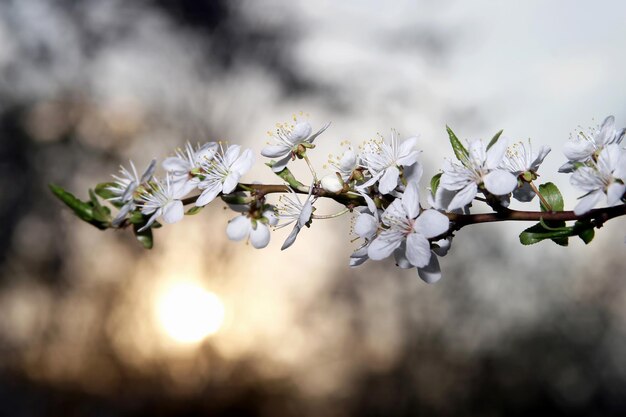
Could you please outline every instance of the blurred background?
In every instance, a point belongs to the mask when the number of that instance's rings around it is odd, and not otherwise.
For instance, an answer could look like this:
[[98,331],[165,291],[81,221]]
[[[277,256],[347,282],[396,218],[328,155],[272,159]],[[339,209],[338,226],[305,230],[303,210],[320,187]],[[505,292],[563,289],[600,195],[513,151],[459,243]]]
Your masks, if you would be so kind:
[[[553,147],[539,174],[560,186],[570,210],[578,193],[556,169],[563,163],[562,145],[577,127],[595,125],[613,113],[620,128],[626,124],[625,2],[534,1],[322,1],[66,0],[5,0],[0,3],[0,414],[8,416],[266,416],[529,415],[543,410],[553,415],[605,416],[626,414],[626,309],[625,218],[609,221],[589,246],[573,239],[567,249],[547,242],[522,248],[516,237],[526,224],[470,226],[456,237],[451,253],[441,261],[444,278],[435,285],[423,284],[414,271],[395,268],[391,260],[348,269],[348,258],[354,247],[347,217],[314,223],[286,253],[279,250],[288,230],[274,232],[270,246],[263,251],[225,239],[226,221],[235,215],[218,202],[178,224],[156,230],[154,250],[144,251],[129,232],[101,232],[75,218],[46,188],[52,181],[86,199],[88,188],[106,180],[131,158],[141,171],[153,157],[162,159],[187,141],[226,140],[260,150],[268,139],[266,132],[302,110],[315,128],[332,121],[311,158],[322,173],[329,154],[340,154],[343,139],[355,144],[396,127],[403,136],[419,133],[426,178],[436,173],[444,157],[451,157],[444,126],[448,123],[461,138],[490,137],[503,127],[507,136]],[[261,156],[246,180],[275,182]],[[296,164],[295,172],[308,182],[306,167]],[[332,213],[336,206],[320,205],[319,212]]]

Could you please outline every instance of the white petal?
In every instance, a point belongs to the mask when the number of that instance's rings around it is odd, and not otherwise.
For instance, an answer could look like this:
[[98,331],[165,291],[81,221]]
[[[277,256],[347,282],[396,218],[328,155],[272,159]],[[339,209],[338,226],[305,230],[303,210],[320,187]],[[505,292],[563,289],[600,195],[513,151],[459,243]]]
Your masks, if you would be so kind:
[[329,127],[331,123],[329,122],[326,124],[320,129],[315,133],[308,137],[306,141],[310,143],[313,143],[314,140]]
[[235,171],[231,171],[226,177],[223,182],[222,189],[223,194],[228,194],[235,190],[240,178],[240,176],[239,172]]
[[146,224],[137,231],[140,232],[141,232],[147,229],[156,221],[157,217],[158,217],[161,215],[162,209],[159,209],[154,212],[154,213],[148,220]]
[[399,165],[406,166],[410,166],[416,163],[419,157],[420,152],[415,150],[413,151],[412,151],[408,154],[397,159],[396,162]]
[[235,161],[239,156],[241,147],[239,146],[241,145],[230,145],[226,150],[223,157],[224,165],[230,167]]
[[447,238],[438,240],[434,242],[433,243],[438,246],[432,249],[432,250],[436,255],[441,256],[445,256],[448,252],[451,246],[452,237]]
[[611,174],[619,166],[621,154],[624,152],[619,145],[613,144],[605,147],[600,153],[598,157],[598,167],[601,172],[607,174]]
[[604,120],[600,130],[594,140],[596,144],[602,146],[608,144],[613,138],[615,134],[615,121],[614,116],[608,116]]
[[398,180],[399,175],[399,171],[397,167],[392,166],[385,169],[384,173],[379,182],[379,191],[383,194],[388,194],[396,188]]
[[274,164],[272,167],[272,171],[276,173],[282,171],[287,165],[291,159],[291,154],[288,154],[288,155],[276,162]]
[[190,171],[192,167],[187,161],[178,157],[168,157],[162,162],[162,166],[167,172],[178,173],[186,173]]
[[263,212],[262,216],[266,219],[267,219],[269,224],[273,226],[274,226],[278,223],[279,219],[278,218],[273,210],[267,210]]
[[210,183],[207,188],[203,191],[196,201],[195,205],[199,207],[203,207],[215,199],[216,196],[220,193],[222,189],[222,185],[217,181],[213,181],[215,182]]
[[270,232],[268,226],[260,222],[257,222],[257,226],[256,229],[253,228],[250,233],[250,242],[254,248],[259,249],[266,247],[269,243],[270,239]]
[[172,224],[177,222],[183,219],[184,215],[184,208],[182,202],[179,200],[175,200],[170,202],[163,207],[163,211],[162,218],[165,223]]
[[140,183],[144,183],[150,180],[154,174],[156,167],[156,159],[153,159],[143,174],[140,180]]
[[133,210],[134,202],[130,202],[122,206],[120,210],[116,216],[112,221],[112,225],[115,227],[119,226],[123,221],[131,210],[132,208]]
[[402,245],[397,248],[394,252],[394,258],[397,266],[403,269],[409,269],[414,267],[408,260],[406,257],[406,245],[404,242]]
[[197,164],[210,161],[213,159],[218,147],[218,144],[214,142],[210,142],[205,144],[199,149],[195,152],[194,157],[194,162]]
[[489,169],[496,169],[501,163],[509,143],[508,139],[504,137],[500,137],[496,143],[487,151],[487,157],[485,163],[485,167]]
[[415,266],[420,268],[425,266],[429,263],[431,256],[430,244],[424,236],[418,233],[412,233],[407,237],[406,246],[406,256],[410,263]]
[[613,182],[608,186],[607,191],[607,205],[612,206],[618,204],[623,196],[626,189],[626,185],[617,182]]
[[604,194],[601,190],[597,190],[588,194],[580,199],[574,210],[574,213],[579,216],[591,210],[597,205],[604,195]]
[[300,213],[297,224],[300,226],[298,227],[302,227],[307,223],[308,223],[311,218],[312,214],[312,203],[311,201],[308,197],[307,200],[304,204],[301,212]]
[[509,193],[513,191],[517,185],[517,179],[514,175],[507,171],[498,169],[488,173],[484,178],[484,184],[487,190],[491,193],[495,195],[504,195]]
[[569,140],[564,146],[563,152],[567,158],[571,161],[583,161],[589,157],[594,151],[594,147],[592,143],[588,141],[584,140]]
[[283,145],[273,145],[271,146],[267,146],[262,149],[261,154],[266,157],[275,158],[283,157],[291,151],[290,147]]
[[394,233],[382,232],[378,237],[371,242],[368,248],[368,256],[373,260],[381,260],[386,258],[390,256],[397,247],[399,247],[402,242],[402,235],[398,233]]
[[433,209],[429,209],[422,212],[420,216],[416,220],[414,224],[414,230],[427,238],[438,236],[448,231],[450,222],[447,216]]
[[361,238],[366,239],[370,239],[375,236],[378,228],[378,221],[372,215],[365,213],[360,213],[357,218],[354,225],[354,233]]
[[351,254],[349,262],[349,267],[354,267],[358,266],[362,264],[370,258],[367,255],[367,247],[363,246]]
[[398,149],[398,156],[401,157],[408,155],[413,151],[416,145],[418,140],[418,136],[413,136],[404,140],[400,145]]
[[347,171],[352,170],[356,167],[357,163],[357,155],[354,151],[350,150],[346,150],[343,154],[339,163],[339,168],[344,171]]
[[421,268],[417,268],[418,274],[421,279],[426,283],[431,284],[437,282],[442,276],[440,267],[438,259],[436,255],[431,255],[430,261],[425,267]]
[[406,213],[408,218],[415,219],[419,215],[420,211],[419,195],[419,191],[417,183],[412,182],[408,183],[405,191],[402,197],[402,205]]
[[280,250],[284,250],[290,247],[295,241],[297,236],[300,231],[301,228],[299,227],[297,223],[296,224],[287,238],[284,242]]
[[419,183],[423,174],[423,167],[421,163],[416,163],[405,167],[403,173],[405,178],[407,182],[414,182]]
[[309,137],[312,131],[311,125],[307,122],[300,122],[295,125],[289,136],[290,140],[295,144],[301,142]]
[[231,167],[231,171],[236,172],[241,176],[248,172],[251,167],[253,166],[254,162],[254,155],[251,149],[246,149],[234,162]]
[[448,206],[448,210],[460,209],[471,203],[476,195],[477,191],[477,187],[476,183],[472,182],[464,188],[456,193]]
[[238,241],[245,239],[250,233],[251,227],[251,222],[249,218],[245,215],[241,215],[234,218],[229,221],[226,230],[227,237],[231,240]]

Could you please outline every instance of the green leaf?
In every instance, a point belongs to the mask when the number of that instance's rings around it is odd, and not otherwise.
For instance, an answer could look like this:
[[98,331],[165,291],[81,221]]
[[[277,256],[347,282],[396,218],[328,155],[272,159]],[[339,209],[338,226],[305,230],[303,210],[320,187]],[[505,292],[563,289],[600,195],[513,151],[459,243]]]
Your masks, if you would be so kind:
[[430,181],[431,193],[434,198],[436,194],[436,192],[439,186],[442,173],[437,173],[439,174],[434,175]]
[[502,134],[504,130],[500,130],[500,131],[496,133],[487,146],[487,150],[488,150],[494,145],[495,145]]
[[193,207],[186,211],[185,214],[186,215],[194,215],[200,212],[204,207],[205,206],[199,207],[201,206],[193,206]]
[[63,189],[63,188],[53,184],[49,184],[49,187],[54,195],[66,204],[69,208],[73,210],[76,215],[81,219],[87,222],[91,222],[93,218],[93,210],[92,206],[88,202],[84,202],[75,197],[74,195]]
[[[564,205],[563,198],[561,194],[556,185],[550,182],[539,185],[539,191],[551,207],[553,211],[564,211]],[[541,211],[549,211],[540,200],[540,207]]]
[[101,205],[94,191],[90,189],[89,191],[90,201],[93,208],[93,218],[98,221],[104,223],[109,223],[111,220],[111,213],[109,208]]
[[468,158],[469,154],[467,150],[460,141],[454,133],[449,126],[445,126],[455,155],[460,162]]
[[[288,183],[291,187],[295,189],[303,187],[305,187],[304,184],[303,184],[296,179],[288,168],[284,168],[284,169],[278,172],[275,172],[275,174]],[[276,161],[270,161],[272,162],[266,164],[267,166],[272,167],[275,162]]]
[[82,201],[69,192],[65,190],[61,187],[54,184],[49,184],[49,187],[53,194],[69,207],[74,213],[78,217],[82,220],[102,230],[107,229],[110,225],[109,219],[110,217],[110,212],[106,208],[101,206],[94,194],[90,191],[91,201]]
[[520,242],[524,245],[529,245],[537,243],[543,240],[550,239],[563,246],[567,246],[567,238],[572,235],[573,231],[572,227],[565,228],[561,230],[546,230],[540,222],[524,230],[519,236]]
[[153,249],[153,239],[152,228],[148,228],[142,231],[138,231],[143,225],[133,224],[133,230],[136,238],[142,245],[146,249]]
[[592,241],[595,236],[595,232],[594,227],[589,221],[575,221],[574,228],[577,232],[577,234],[584,243],[588,244]]

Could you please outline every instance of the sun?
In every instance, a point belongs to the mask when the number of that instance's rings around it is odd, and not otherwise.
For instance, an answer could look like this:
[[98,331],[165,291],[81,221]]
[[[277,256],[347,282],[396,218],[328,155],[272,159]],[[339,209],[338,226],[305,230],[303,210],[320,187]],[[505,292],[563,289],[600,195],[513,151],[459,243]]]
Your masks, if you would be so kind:
[[158,322],[168,336],[180,343],[195,343],[199,342],[208,336],[217,332],[223,324],[225,313],[223,304],[217,295],[192,282],[177,282],[166,288],[157,300],[155,307]]

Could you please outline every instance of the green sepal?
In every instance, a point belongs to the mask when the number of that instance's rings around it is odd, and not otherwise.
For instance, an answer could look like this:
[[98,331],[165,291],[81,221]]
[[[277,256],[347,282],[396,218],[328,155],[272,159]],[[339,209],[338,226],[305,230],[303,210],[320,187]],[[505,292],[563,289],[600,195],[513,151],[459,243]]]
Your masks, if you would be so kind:
[[[289,169],[285,167],[284,169],[278,172],[275,172],[275,174],[288,183],[292,188],[297,189],[305,186],[295,178]],[[267,166],[272,167],[276,162],[272,160],[270,163],[266,163]]]
[[[553,211],[564,211],[564,203],[563,198],[560,192],[555,184],[548,182],[539,186],[539,191],[551,207]],[[544,212],[549,211],[543,204],[540,200],[540,209]]]
[[96,185],[95,189],[95,193],[102,198],[106,200],[108,200],[111,198],[117,197],[117,195],[109,188],[117,186],[116,185],[116,183],[112,182],[107,182],[103,183],[100,183]]
[[107,213],[101,205],[97,201],[97,206],[91,201],[86,202],[79,199],[72,194],[61,187],[54,184],[49,184],[50,191],[71,209],[77,217],[101,230],[107,229],[110,225],[108,218],[109,213]]
[[488,144],[486,149],[489,150],[492,146],[496,144],[503,132],[503,130],[501,130],[495,134]]
[[145,249],[153,249],[153,237],[152,228],[150,227],[144,230],[139,231],[143,225],[137,224],[133,224],[133,231],[137,240],[140,242]]
[[436,193],[439,186],[442,173],[438,173],[432,177],[431,182],[430,180],[431,193],[434,199]]
[[194,215],[200,212],[204,207],[205,206],[193,206],[193,207],[186,211],[185,214],[186,215]]
[[460,141],[454,133],[449,126],[446,126],[447,134],[448,132],[450,142],[456,157],[460,161],[466,160],[468,158],[469,154],[467,150]]

